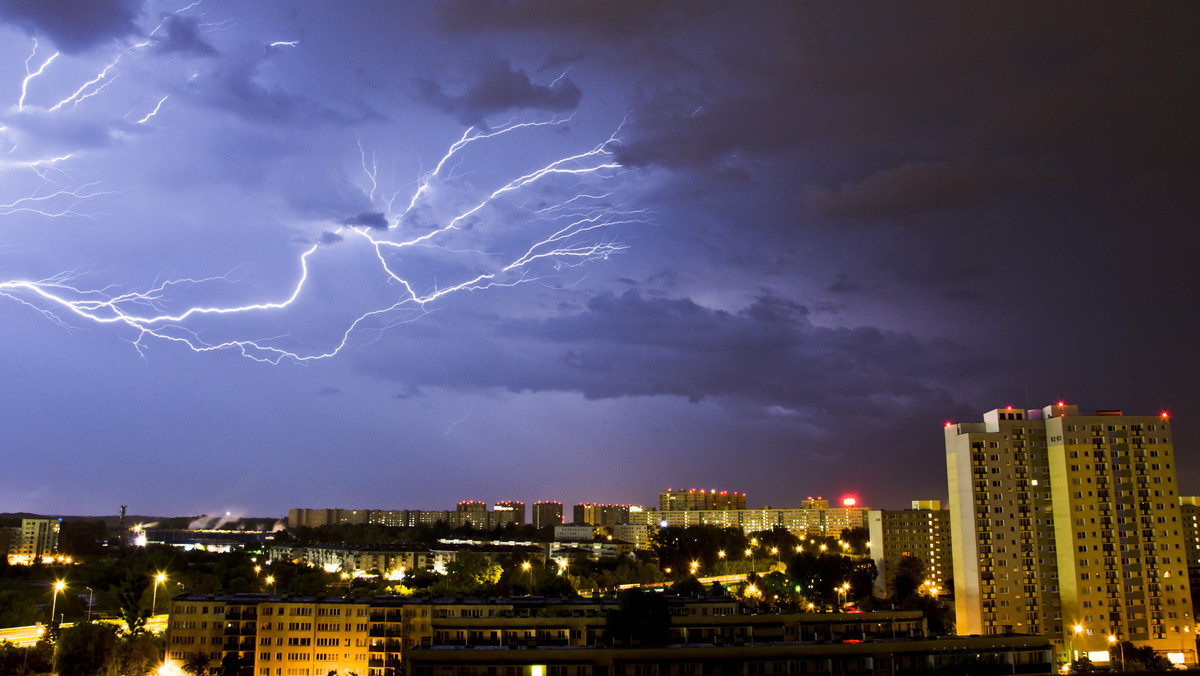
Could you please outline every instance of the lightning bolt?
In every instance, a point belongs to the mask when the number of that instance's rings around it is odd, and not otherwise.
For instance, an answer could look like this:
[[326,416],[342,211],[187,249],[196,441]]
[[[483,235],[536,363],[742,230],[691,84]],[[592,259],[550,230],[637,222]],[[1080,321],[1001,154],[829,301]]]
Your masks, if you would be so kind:
[[32,51],[25,61],[26,77],[22,80],[21,93],[18,102],[18,111],[23,110],[29,84],[33,79],[41,75],[45,70],[59,55],[57,51],[44,61],[36,71],[30,71],[30,63],[37,53],[38,49],[38,43],[35,38]]
[[[131,342],[140,353],[154,340],[180,345],[199,353],[232,350],[252,360],[277,364],[285,360],[301,363],[333,357],[349,346],[357,333],[385,330],[401,322],[414,320],[429,311],[430,305],[451,295],[517,285],[539,279],[545,270],[560,271],[621,252],[627,248],[603,234],[614,227],[646,221],[644,210],[620,210],[608,204],[610,193],[580,193],[579,184],[613,179],[625,170],[613,158],[614,136],[586,151],[556,159],[508,181],[456,211],[426,233],[401,239],[402,232],[423,226],[416,212],[435,211],[435,193],[450,188],[446,180],[448,162],[468,147],[522,130],[563,123],[559,121],[511,123],[486,131],[469,129],[446,151],[432,171],[419,177],[407,207],[397,216],[389,216],[386,230],[348,224],[338,227],[332,240],[347,239],[365,248],[381,283],[369,299],[347,299],[346,305],[366,305],[348,314],[325,346],[297,348],[298,338],[287,333],[266,338],[236,336],[214,338],[210,336],[239,331],[216,320],[271,316],[304,304],[314,281],[313,266],[330,245],[325,241],[309,245],[298,257],[296,280],[273,299],[241,304],[188,303],[186,298],[232,282],[228,275],[165,281],[143,291],[116,292],[111,288],[87,289],[67,273],[41,280],[0,281],[0,294],[32,309],[65,327],[70,319],[132,330]],[[551,200],[550,206],[528,210],[529,218],[520,222],[520,229],[543,233],[522,238],[532,242],[505,253],[458,246],[466,231],[489,229],[512,234],[499,219],[488,219],[489,207],[520,207],[512,199]],[[451,258],[454,269],[475,267],[448,284],[420,282],[404,271],[414,256],[432,255]],[[379,187],[374,160],[369,163],[360,142],[361,162],[373,196]],[[384,288],[387,296],[375,298]]]

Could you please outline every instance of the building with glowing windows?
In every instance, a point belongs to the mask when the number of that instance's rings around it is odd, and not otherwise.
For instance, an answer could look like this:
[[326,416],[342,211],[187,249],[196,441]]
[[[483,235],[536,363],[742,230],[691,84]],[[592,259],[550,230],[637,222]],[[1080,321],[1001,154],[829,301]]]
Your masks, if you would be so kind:
[[1195,663],[1195,633],[1170,422],[1166,415],[1128,416],[1117,410],[1080,415],[1077,407],[1060,402],[1037,410],[997,409],[984,414],[982,422],[945,424],[957,626],[959,634],[1039,633],[1053,638],[1065,658],[1087,653],[1094,662],[1107,662],[1110,640],[1124,640],[1151,647],[1176,662]]
[[893,583],[900,561],[907,556],[917,557],[923,565],[930,593],[948,592],[946,583],[950,581],[953,565],[949,510],[942,509],[940,501],[934,500],[912,501],[911,510],[870,510],[868,519],[870,554],[876,565],[875,595],[890,598],[894,593]]
[[679,490],[669,489],[659,494],[659,511],[689,510],[733,510],[746,509],[746,493],[699,489]]
[[541,501],[533,503],[532,514],[533,526],[538,530],[548,527],[558,526],[563,524],[563,506],[561,502],[551,501]]

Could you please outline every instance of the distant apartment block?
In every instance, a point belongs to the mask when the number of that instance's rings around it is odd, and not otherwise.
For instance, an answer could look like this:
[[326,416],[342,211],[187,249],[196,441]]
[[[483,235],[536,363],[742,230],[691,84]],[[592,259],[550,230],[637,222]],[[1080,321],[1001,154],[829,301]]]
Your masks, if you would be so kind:
[[593,526],[609,528],[618,524],[630,523],[630,515],[633,510],[630,505],[597,504],[585,503],[574,505],[573,510],[573,523],[577,525],[587,524]]
[[747,533],[781,527],[801,537],[839,536],[844,529],[863,528],[867,527],[867,515],[869,510],[865,507],[828,507],[828,501],[822,501],[827,506],[780,509],[769,508],[734,510],[677,510],[667,511],[649,510],[631,514],[629,523],[661,527],[685,527],[697,525],[708,525],[726,528],[738,528]]
[[516,525],[524,525],[526,522],[526,507],[524,503],[519,501],[501,501],[494,504],[491,522],[493,526]]
[[621,524],[617,525],[612,528],[612,536],[615,541],[624,542],[632,545],[634,549],[643,550],[649,549],[651,544],[651,534],[658,529],[643,523],[644,524]]
[[559,502],[541,501],[533,503],[532,515],[534,527],[539,530],[548,527],[562,525],[563,521],[563,505]]
[[669,489],[659,494],[659,511],[706,510],[738,510],[746,508],[746,493],[698,489],[679,490]]
[[10,562],[14,563],[31,564],[42,561],[57,554],[58,550],[61,519],[39,518],[22,519],[19,539],[10,544],[9,557]]
[[559,525],[554,527],[554,541],[562,541],[588,542],[594,539],[595,533],[595,527],[587,524],[571,524],[567,525]]
[[326,526],[376,524],[391,527],[405,527],[432,526],[440,522],[455,527],[470,525],[478,529],[489,529],[510,524],[519,525],[525,523],[525,505],[518,501],[505,501],[497,503],[495,510],[489,510],[486,502],[477,501],[462,501],[452,510],[399,510],[301,509],[289,509],[288,526],[293,529],[303,527],[318,528]]
[[925,579],[917,582],[926,582],[939,591],[951,591],[945,586],[952,576],[953,564],[949,511],[941,508],[940,500],[912,501],[912,507],[907,510],[870,510],[868,518],[870,553],[876,564],[875,594],[882,597],[891,597],[895,590],[893,584],[898,565],[904,557],[918,557],[925,568]]
[[1187,553],[1177,485],[1170,419],[1165,415],[1130,416],[1116,410],[1081,415],[1076,406],[1061,402],[1041,409],[996,409],[984,414],[982,422],[948,423],[945,429],[954,566],[957,631],[962,634],[1038,633],[1052,638],[1068,658],[1083,652],[1106,662],[1110,636],[1148,646],[1178,662],[1195,663],[1194,621],[1187,574]]

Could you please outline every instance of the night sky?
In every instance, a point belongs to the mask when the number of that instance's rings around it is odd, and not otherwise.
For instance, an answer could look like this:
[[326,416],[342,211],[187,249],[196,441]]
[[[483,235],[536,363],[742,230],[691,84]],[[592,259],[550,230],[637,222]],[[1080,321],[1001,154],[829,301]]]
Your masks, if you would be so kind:
[[658,490],[694,487],[746,491],[749,505],[797,506],[804,497],[857,495],[861,504],[889,509],[947,495],[942,427],[1000,406],[1039,407],[1061,398],[1080,407],[1173,416],[1182,493],[1200,494],[1200,418],[1197,217],[1200,212],[1200,6],[1195,3],[867,3],[446,0],[439,2],[0,1],[0,510],[66,514],[217,514],[281,515],[290,507],[446,509],[465,499],[656,504]]

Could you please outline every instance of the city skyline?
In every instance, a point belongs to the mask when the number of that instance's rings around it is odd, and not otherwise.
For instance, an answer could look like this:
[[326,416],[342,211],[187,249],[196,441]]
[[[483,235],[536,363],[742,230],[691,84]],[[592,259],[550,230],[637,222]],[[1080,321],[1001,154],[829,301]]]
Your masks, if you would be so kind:
[[1032,410],[1063,399],[1083,411],[1120,408],[1131,415],[1169,414],[1177,430],[1179,492],[1200,494],[1200,462],[1193,457],[1200,400],[1187,377],[1198,319],[1183,306],[1200,281],[1194,262],[1197,166],[1193,4],[1122,5],[853,7],[787,3],[568,2],[254,5],[216,1],[103,0],[67,11],[36,4],[0,3],[0,290],[2,512],[188,514],[278,515],[293,507],[444,508],[461,499],[647,504],[666,487],[737,488],[755,505],[794,506],[817,494],[886,510],[946,496],[942,426],[1006,405]]

